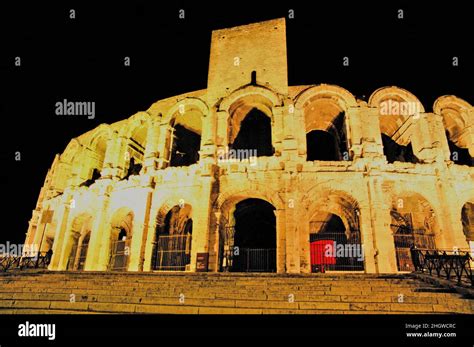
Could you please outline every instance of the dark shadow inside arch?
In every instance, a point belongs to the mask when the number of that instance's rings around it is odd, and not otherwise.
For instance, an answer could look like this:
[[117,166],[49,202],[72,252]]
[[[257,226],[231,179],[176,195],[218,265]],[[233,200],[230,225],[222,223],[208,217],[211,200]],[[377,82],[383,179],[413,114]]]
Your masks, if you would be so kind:
[[[321,160],[322,161],[336,161],[343,160],[345,156],[344,155],[347,151],[347,145],[346,134],[344,130],[344,125],[345,113],[341,111],[333,120],[331,128],[327,130],[316,129],[311,131],[306,134],[307,152],[307,161]],[[347,156],[346,160],[349,160]]]
[[236,205],[236,209],[234,213],[235,222],[234,249],[233,262],[231,271],[236,272],[276,272],[276,219],[273,205],[263,200],[254,198],[241,201]]
[[334,135],[333,135],[328,132],[320,130],[314,130],[306,134],[307,146],[307,161],[321,160],[322,161],[337,161],[340,157],[336,139]]
[[382,133],[383,152],[386,157],[388,162],[392,163],[396,161],[400,162],[415,163],[419,163],[419,161],[415,155],[414,155],[412,147],[411,142],[406,146],[400,145],[390,137],[387,135]]
[[110,258],[109,265],[110,270],[115,271],[126,271],[128,266],[130,240],[126,231],[125,228],[120,228],[117,238],[114,240],[112,240],[111,249],[111,254]]
[[459,147],[452,141],[450,140],[450,136],[448,132],[446,132],[446,135],[450,152],[450,160],[452,160],[455,164],[462,165],[470,166],[470,167],[474,166],[474,158],[471,157],[468,149]]
[[465,235],[467,242],[474,242],[474,203],[467,202],[462,208],[461,217],[463,227],[463,231]]
[[162,225],[157,224],[155,232],[155,241],[153,245],[152,262],[152,269],[162,271],[185,271],[191,262],[192,231],[193,227],[193,222],[190,216],[191,209],[189,205],[180,206],[176,205],[166,214]]
[[256,156],[272,156],[274,153],[274,149],[272,145],[271,130],[271,122],[270,118],[258,109],[254,108],[247,114],[241,123],[240,130],[232,145],[230,147],[235,150],[248,150],[257,151]]
[[200,148],[201,136],[179,124],[174,126],[174,130],[170,162],[170,166],[174,167],[183,166],[188,166],[197,163],[199,160],[199,152]]

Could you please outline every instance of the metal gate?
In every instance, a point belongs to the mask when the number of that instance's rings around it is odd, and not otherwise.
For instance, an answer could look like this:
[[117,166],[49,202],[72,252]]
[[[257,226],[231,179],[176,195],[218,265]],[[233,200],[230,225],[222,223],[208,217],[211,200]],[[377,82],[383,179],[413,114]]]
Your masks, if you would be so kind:
[[191,252],[192,234],[187,234],[185,235],[164,235],[158,236],[158,238],[154,245],[154,249],[152,262],[154,270],[169,271],[182,271],[186,270],[186,266],[190,264],[191,260]]
[[396,233],[394,236],[395,247],[396,251],[397,265],[399,271],[413,271],[415,270],[412,259],[411,252],[411,248],[414,247],[420,249],[435,249],[435,243],[433,234],[425,234],[425,232],[422,228],[421,230],[413,230],[410,234]]
[[238,253],[233,255],[232,266],[232,272],[276,272],[276,249],[256,248],[239,248]]
[[112,252],[109,264],[109,270],[114,271],[126,271],[128,267],[128,262],[130,250],[130,240],[126,239],[127,240],[117,240],[112,243],[111,248]]
[[89,238],[85,238],[81,244],[79,253],[79,257],[78,261],[77,270],[83,270],[84,268],[87,254],[89,242]]
[[395,218],[396,217],[397,224],[391,224],[391,226],[396,228],[394,235],[394,239],[396,254],[397,266],[399,271],[413,271],[415,270],[412,259],[411,250],[412,247],[420,249],[435,249],[435,235],[432,233],[427,233],[425,229],[413,229],[412,225],[413,225],[411,213],[400,214],[395,215],[391,215]]
[[310,246],[311,264],[312,272],[324,272],[328,270],[333,271],[364,271],[364,255],[362,245],[360,239],[360,234],[358,229],[350,232],[349,240],[344,231],[322,231],[318,233],[310,234]]

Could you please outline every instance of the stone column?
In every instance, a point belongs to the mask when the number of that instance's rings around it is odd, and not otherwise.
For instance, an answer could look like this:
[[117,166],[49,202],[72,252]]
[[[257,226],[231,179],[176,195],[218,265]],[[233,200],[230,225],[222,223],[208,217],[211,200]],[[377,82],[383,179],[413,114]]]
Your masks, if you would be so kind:
[[218,150],[222,150],[226,148],[228,145],[228,129],[229,115],[227,111],[217,111],[216,114],[216,129],[216,143]]
[[162,169],[168,167],[171,151],[170,153],[173,139],[172,138],[173,128],[167,123],[162,123],[159,127],[159,132],[158,151],[160,155],[158,162],[158,169]]
[[[288,110],[286,106],[274,106],[272,109],[273,118],[271,126],[271,130],[272,144],[275,150],[275,155],[280,156],[284,148],[283,144],[285,136],[283,122],[284,118],[288,119],[286,114]],[[291,146],[296,148],[296,144],[294,140]],[[289,138],[286,140],[290,140]]]
[[296,204],[295,199],[289,203],[285,210],[285,215],[286,247],[286,271],[289,273],[300,273],[300,251],[299,246],[300,244],[299,235],[300,237],[298,228],[300,223],[296,218],[296,212],[295,214]]
[[71,201],[74,197],[73,193],[66,190],[63,195],[63,198],[59,207],[54,213],[54,217],[57,221],[53,246],[53,255],[49,267],[50,270],[66,270],[67,260],[68,255],[65,254],[67,242],[71,232],[73,219],[69,217],[70,213]]
[[148,226],[150,217],[151,201],[152,198],[151,189],[144,188],[143,197],[141,204],[141,206],[135,206],[136,215],[134,215],[133,222],[132,238],[130,248],[130,260],[128,266],[128,271],[141,271],[144,267],[145,248],[147,243],[148,231]]
[[[383,145],[380,124],[380,118],[379,109],[361,106],[358,111],[350,111],[355,113],[352,117],[357,118],[360,125],[360,131],[362,150],[362,157],[367,158],[384,158]],[[350,130],[354,132],[354,129]],[[358,150],[356,147],[354,150]]]
[[116,164],[117,139],[117,133],[113,131],[111,137],[107,139],[107,145],[104,157],[103,167],[101,171],[101,177],[108,178],[113,178],[116,174],[115,170]]
[[159,147],[160,133],[160,127],[153,122],[151,122],[151,125],[147,132],[147,138],[145,151],[144,156],[144,164],[143,162],[144,172],[147,173],[152,172],[158,168],[158,159],[160,155]]
[[87,257],[85,265],[85,270],[92,271],[106,271],[108,264],[110,252],[110,244],[111,224],[109,214],[109,206],[110,198],[109,193],[104,189],[98,196],[96,214],[93,219]]
[[[375,269],[377,273],[396,273],[397,271],[396,254],[394,240],[392,232],[390,228],[391,221],[390,212],[390,206],[387,206],[381,185],[380,176],[369,176],[370,174],[365,177],[365,179],[369,196],[371,228],[372,228],[375,252]],[[364,230],[364,234],[368,233]]]
[[281,209],[274,210],[276,218],[276,249],[277,273],[286,273],[286,240],[285,223],[286,225],[285,216],[285,210]]
[[376,254],[375,250],[376,246],[374,239],[372,220],[372,213],[370,205],[360,205],[359,216],[359,227],[361,239],[364,255],[364,268],[366,273],[377,273]]
[[200,180],[201,184],[198,194],[199,200],[198,198],[199,203],[192,205],[193,213],[193,228],[192,235],[191,258],[191,271],[196,271],[196,263],[197,253],[209,253],[209,238],[210,216],[210,198],[213,178],[210,176],[201,176]]

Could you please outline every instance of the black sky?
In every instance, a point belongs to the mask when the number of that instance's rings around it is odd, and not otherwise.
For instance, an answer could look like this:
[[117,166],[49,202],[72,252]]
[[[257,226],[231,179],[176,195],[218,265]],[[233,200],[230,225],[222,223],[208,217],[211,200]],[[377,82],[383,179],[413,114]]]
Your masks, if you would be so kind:
[[[55,154],[62,152],[70,139],[92,129],[99,124],[119,121],[147,108],[158,99],[206,88],[211,30],[287,16],[289,8],[295,10],[295,19],[287,19],[287,33],[289,85],[328,83],[342,86],[359,98],[367,99],[374,90],[387,85],[397,85],[414,93],[429,111],[436,97],[453,93],[474,105],[474,58],[471,12],[466,1],[432,2],[388,2],[383,5],[370,1],[360,3],[335,1],[298,1],[283,3],[275,1],[259,2],[225,1],[219,2],[168,2],[163,6],[160,1],[153,5],[143,2],[132,4],[85,5],[81,2],[66,2],[49,8],[43,3],[32,5],[19,2],[0,5],[0,110],[3,133],[1,151],[2,171],[1,176],[4,226],[0,234],[0,242],[22,242],[42,183]],[[85,117],[59,117],[54,114],[54,104],[62,99],[96,101],[96,119],[90,120]],[[123,56],[131,56],[131,67],[123,67]],[[12,66],[16,55],[22,58],[21,68]],[[342,67],[342,56],[350,57],[350,67]],[[76,20],[69,20],[69,8],[76,9]],[[397,20],[398,8],[404,9],[405,19]],[[21,151],[22,159],[19,163],[13,159],[16,151]],[[185,9],[185,21],[178,18],[179,8]],[[453,56],[459,57],[459,67],[451,66]]]

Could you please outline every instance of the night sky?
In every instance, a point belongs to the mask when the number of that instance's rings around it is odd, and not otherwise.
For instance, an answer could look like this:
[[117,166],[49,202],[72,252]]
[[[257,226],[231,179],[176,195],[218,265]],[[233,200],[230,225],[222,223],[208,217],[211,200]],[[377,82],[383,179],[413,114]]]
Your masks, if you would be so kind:
[[[383,86],[395,85],[406,89],[418,97],[429,112],[436,97],[452,93],[474,105],[474,59],[472,17],[466,1],[450,1],[445,3],[418,1],[417,7],[409,2],[393,2],[383,5],[370,0],[364,3],[329,1],[292,2],[268,1],[263,3],[238,1],[184,2],[158,1],[152,6],[144,2],[87,6],[79,2],[67,2],[48,8],[45,2],[31,5],[4,0],[0,6],[0,111],[2,119],[1,180],[3,208],[2,221],[6,222],[0,232],[0,242],[22,242],[43,181],[56,153],[61,153],[71,139],[103,123],[119,121],[147,108],[157,100],[191,91],[206,88],[211,30],[288,16],[288,9],[294,9],[295,19],[287,19],[287,33],[289,85],[329,83],[342,86],[359,98],[367,100],[372,92]],[[86,116],[55,116],[55,103],[64,99],[71,101],[96,101],[96,119],[88,120]],[[341,66],[344,55],[350,58],[350,67]],[[459,67],[452,67],[452,56],[459,56]],[[131,67],[123,66],[124,56],[131,57]],[[404,9],[404,20],[397,19],[398,8]],[[14,67],[15,56],[21,57],[21,67]],[[178,11],[185,8],[185,19],[178,19]],[[76,10],[76,19],[69,19],[70,8]],[[21,151],[21,161],[15,161],[15,151]]]

